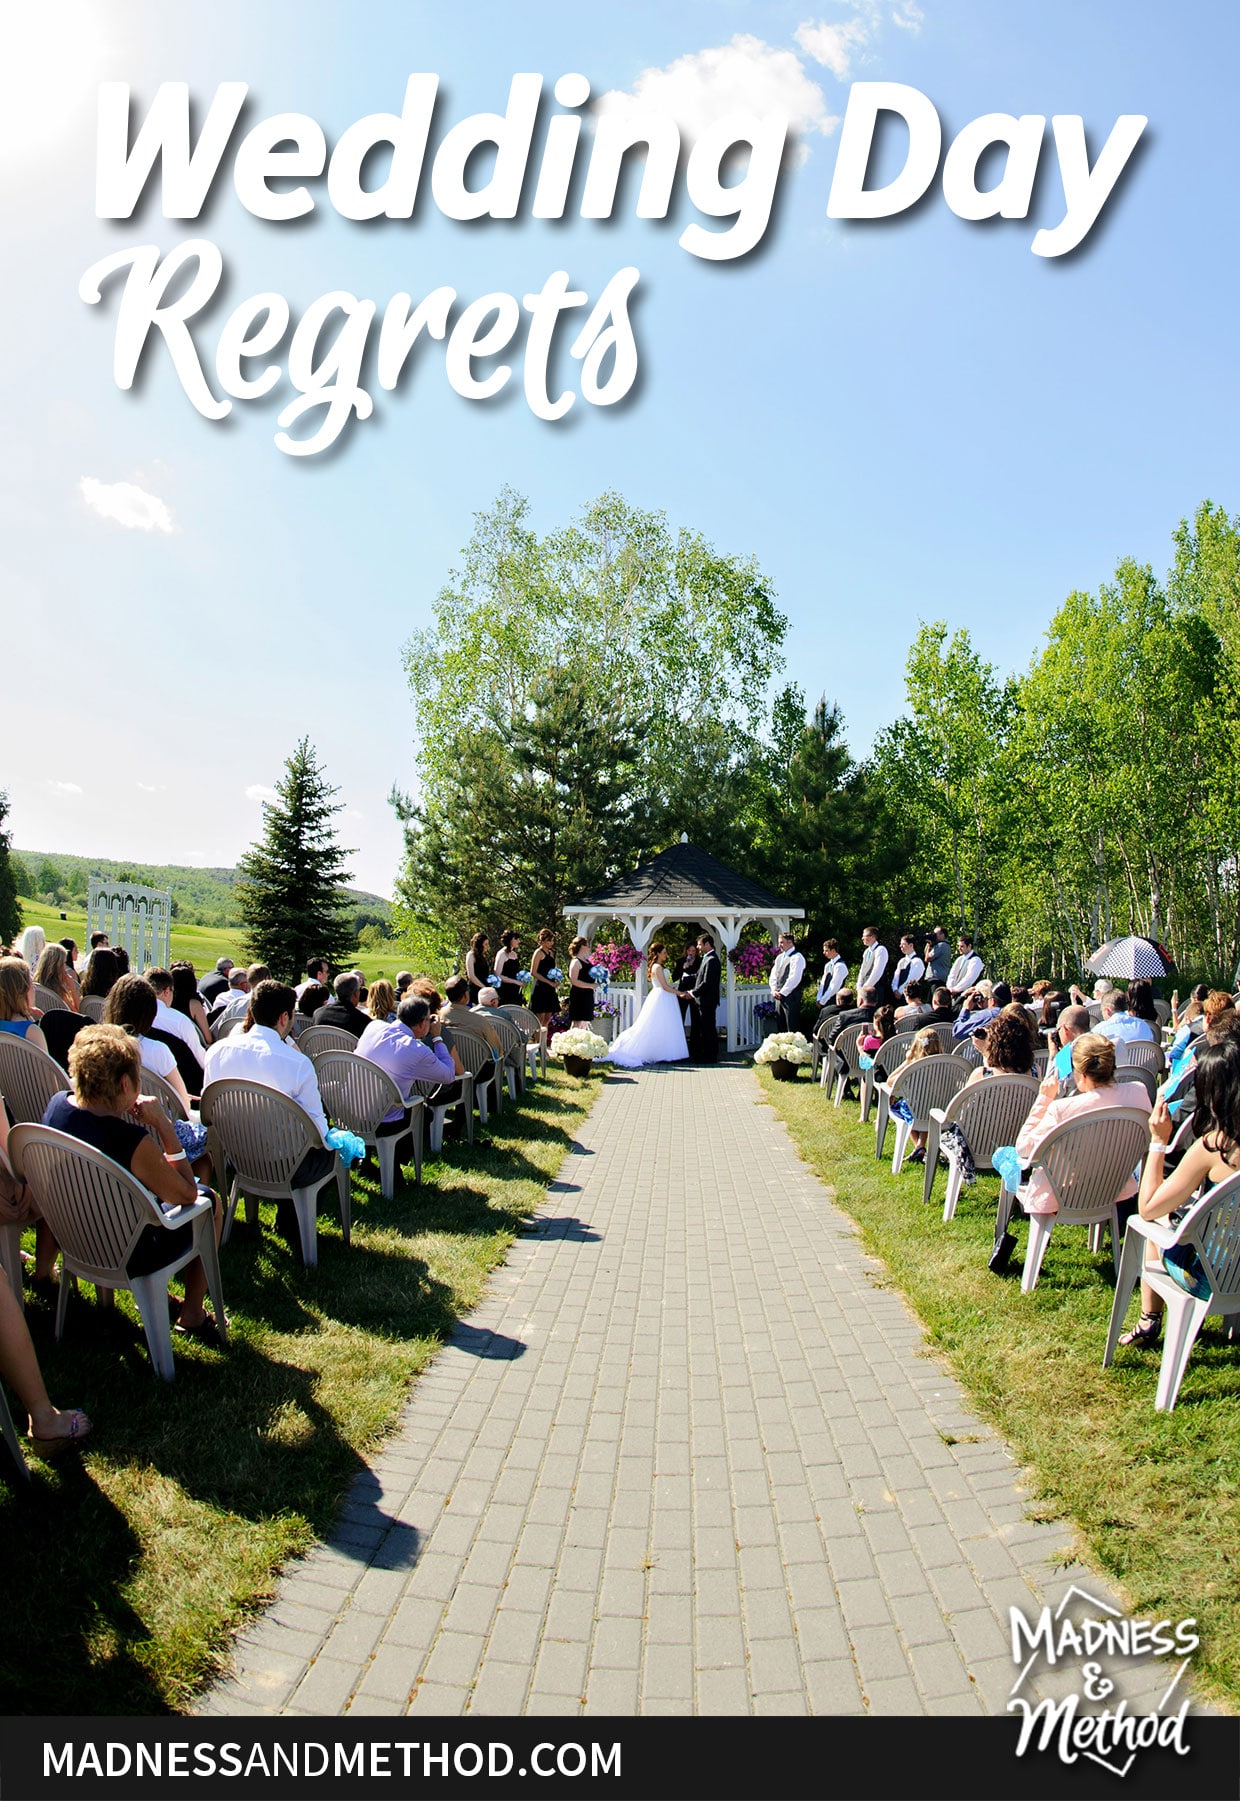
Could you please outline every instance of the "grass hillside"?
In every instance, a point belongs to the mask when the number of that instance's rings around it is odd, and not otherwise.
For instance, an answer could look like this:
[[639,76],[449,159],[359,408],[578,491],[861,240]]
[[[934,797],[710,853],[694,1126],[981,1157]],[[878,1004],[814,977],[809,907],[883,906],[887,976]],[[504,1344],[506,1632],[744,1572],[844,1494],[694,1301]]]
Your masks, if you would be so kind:
[[[236,871],[229,868],[142,864],[123,860],[92,858],[39,850],[15,849],[10,854],[21,862],[31,879],[34,891],[45,897],[53,888],[60,896],[85,897],[91,876],[107,881],[127,881],[172,891],[178,920],[206,927],[238,927],[241,915],[235,895]],[[382,897],[366,891],[348,889],[347,894],[361,911],[387,921],[391,904]],[[55,873],[57,880],[44,882],[42,875],[48,865],[47,874]],[[61,905],[71,904],[62,898]]]

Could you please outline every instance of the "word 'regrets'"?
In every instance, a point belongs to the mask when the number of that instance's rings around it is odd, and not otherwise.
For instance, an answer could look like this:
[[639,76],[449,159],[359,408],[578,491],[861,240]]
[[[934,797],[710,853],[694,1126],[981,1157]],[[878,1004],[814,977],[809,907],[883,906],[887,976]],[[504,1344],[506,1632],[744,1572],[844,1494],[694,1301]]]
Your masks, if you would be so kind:
[[[131,220],[158,170],[164,218],[199,220],[227,164],[237,200],[250,215],[279,225],[303,219],[325,204],[347,221],[412,220],[427,196],[441,215],[455,221],[514,220],[523,209],[536,221],[612,218],[630,157],[641,158],[635,213],[642,220],[663,220],[683,200],[703,215],[680,231],[677,244],[695,258],[724,263],[750,254],[767,233],[791,129],[786,114],[735,108],[683,144],[680,126],[665,112],[603,105],[583,133],[591,83],[582,74],[563,74],[552,90],[558,108],[538,130],[546,98],[541,74],[515,74],[504,113],[476,113],[453,125],[431,145],[439,77],[419,72],[408,76],[401,113],[372,113],[349,125],[330,148],[322,127],[307,114],[284,112],[242,130],[247,84],[221,83],[192,142],[189,87],[164,82],[132,137],[129,84],[109,81],[99,88],[95,212],[103,220]],[[222,250],[207,237],[193,235],[165,252],[154,242],[129,246],[97,260],[80,279],[79,296],[92,305],[123,274],[112,354],[116,386],[130,389],[153,334],[159,334],[187,397],[204,418],[222,421],[237,401],[257,401],[286,384],[295,391],[277,415],[276,446],[290,456],[310,457],[332,446],[353,417],[369,419],[375,403],[362,375],[386,392],[398,387],[423,343],[437,341],[450,388],[467,399],[488,400],[509,386],[519,345],[526,402],[539,420],[559,421],[580,397],[594,406],[612,406],[631,392],[639,363],[629,306],[641,271],[623,266],[592,299],[559,268],[533,293],[489,292],[467,300],[449,285],[393,294],[383,305],[342,288],[323,294],[295,317],[285,296],[268,290],[241,301],[218,328],[211,356],[201,342],[226,273]],[[937,176],[943,139],[936,109],[919,91],[890,83],[856,83],[850,93],[828,210],[832,218],[879,219],[904,211],[922,198]],[[1026,218],[1043,147],[1043,117],[990,114],[966,125],[943,157],[943,198],[961,219]],[[1147,121],[1123,114],[1091,167],[1080,117],[1055,117],[1052,128],[1066,202],[1063,222],[1033,239],[1035,254],[1054,257],[1077,247],[1097,220]],[[866,186],[878,120],[885,113],[903,117],[910,139],[902,171],[881,187]],[[978,190],[977,167],[995,144],[1008,150],[997,185]],[[563,349],[578,367],[576,392],[558,383]]]

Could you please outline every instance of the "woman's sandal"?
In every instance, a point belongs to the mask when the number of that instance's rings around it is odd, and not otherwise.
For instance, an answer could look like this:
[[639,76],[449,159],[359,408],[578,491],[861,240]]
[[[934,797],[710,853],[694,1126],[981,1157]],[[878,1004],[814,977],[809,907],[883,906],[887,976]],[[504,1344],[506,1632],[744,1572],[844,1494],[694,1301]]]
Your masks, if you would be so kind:
[[28,1435],[30,1442],[37,1447],[43,1456],[50,1456],[79,1445],[91,1434],[93,1428],[85,1413],[78,1409],[68,1411],[69,1429],[67,1434],[44,1436],[32,1432]]
[[1117,1341],[1120,1346],[1154,1346],[1161,1337],[1162,1312],[1142,1312],[1137,1326],[1122,1334]]

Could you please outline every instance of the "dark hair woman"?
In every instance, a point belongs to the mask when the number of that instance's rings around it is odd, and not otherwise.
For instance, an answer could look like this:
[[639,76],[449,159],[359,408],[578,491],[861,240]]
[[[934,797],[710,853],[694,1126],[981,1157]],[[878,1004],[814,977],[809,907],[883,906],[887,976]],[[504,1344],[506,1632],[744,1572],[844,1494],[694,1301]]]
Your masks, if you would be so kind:
[[1001,1074],[1036,1075],[1034,1055],[1036,1046],[1035,1032],[1026,1009],[1018,1003],[1013,1003],[991,1020],[976,1040],[983,1056],[983,1064],[972,1071],[965,1085],[975,1085],[988,1077]]
[[491,970],[488,956],[489,938],[484,929],[474,933],[465,961],[466,974],[469,985],[469,1004],[476,1007],[481,988],[490,985]]
[[1158,1017],[1155,1009],[1152,984],[1147,978],[1136,978],[1129,983],[1128,994],[1128,1010],[1134,1016],[1157,1026]]
[[109,947],[102,946],[95,950],[91,958],[82,991],[84,997],[106,998],[120,976],[124,973],[118,952]]
[[532,984],[530,1007],[545,1029],[558,1008],[559,1000],[556,988],[545,976],[553,968],[555,936],[551,928],[543,928],[538,935],[538,945],[530,964]]
[[594,1016],[596,995],[595,986],[590,976],[591,960],[589,940],[583,936],[577,936],[570,945],[569,984],[569,1016],[575,1022],[592,1020]]
[[190,1019],[197,1029],[204,1046],[211,1042],[205,1007],[198,992],[195,970],[192,962],[182,960],[171,963],[170,970],[172,981],[172,1008]]
[[524,992],[521,984],[516,978],[520,967],[519,952],[519,934],[510,928],[501,935],[500,946],[493,970],[493,978],[498,987],[500,1006],[524,1004]]

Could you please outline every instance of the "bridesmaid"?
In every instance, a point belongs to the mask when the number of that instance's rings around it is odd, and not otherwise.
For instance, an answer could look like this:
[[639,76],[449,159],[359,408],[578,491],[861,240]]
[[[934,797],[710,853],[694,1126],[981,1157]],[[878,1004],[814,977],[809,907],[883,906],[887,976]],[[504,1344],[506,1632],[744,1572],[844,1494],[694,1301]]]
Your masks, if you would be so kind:
[[499,985],[500,1006],[524,1004],[524,996],[521,984],[515,978],[520,966],[519,953],[519,933],[510,929],[502,934],[493,973]]
[[545,979],[545,972],[554,967],[554,954],[555,934],[550,928],[543,928],[538,935],[538,944],[530,965],[532,985],[530,1008],[535,1013],[544,1029],[549,1026],[551,1019],[558,1009],[558,995],[554,986]]
[[595,984],[590,977],[591,957],[589,942],[586,937],[577,936],[570,945],[569,981],[570,985],[568,1012],[573,1022],[594,1020],[596,994]]
[[466,974],[469,985],[470,1006],[477,1006],[481,988],[490,985],[489,942],[488,935],[483,929],[473,936],[465,961]]

